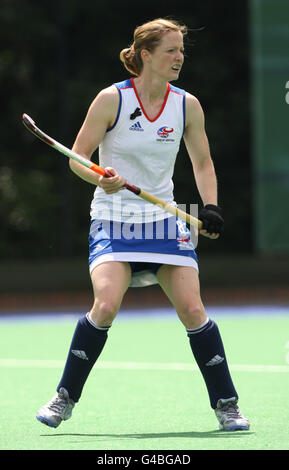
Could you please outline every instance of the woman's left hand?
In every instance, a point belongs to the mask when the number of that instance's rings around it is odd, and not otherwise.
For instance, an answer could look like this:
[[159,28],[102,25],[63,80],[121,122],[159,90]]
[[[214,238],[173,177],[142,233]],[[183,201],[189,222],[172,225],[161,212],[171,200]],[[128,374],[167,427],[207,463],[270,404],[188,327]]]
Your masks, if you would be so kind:
[[222,216],[222,211],[220,207],[212,204],[208,204],[200,211],[199,215],[199,219],[202,221],[203,225],[202,229],[200,231],[201,234],[209,238],[213,239],[217,239],[222,231],[223,230],[224,220]]

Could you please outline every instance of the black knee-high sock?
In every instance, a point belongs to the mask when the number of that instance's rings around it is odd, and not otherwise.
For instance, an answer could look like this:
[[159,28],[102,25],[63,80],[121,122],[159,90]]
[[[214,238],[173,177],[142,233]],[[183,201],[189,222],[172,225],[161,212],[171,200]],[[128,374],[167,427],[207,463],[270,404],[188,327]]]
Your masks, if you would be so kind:
[[232,381],[228,366],[224,349],[220,333],[218,328],[215,322],[209,319],[207,323],[197,329],[187,329],[188,336],[190,340],[190,345],[196,361],[204,378],[207,388],[210,400],[211,407],[215,409],[220,398],[224,399],[234,397],[239,398]]
[[71,399],[75,402],[77,402],[81,396],[82,390],[90,372],[97,359],[101,353],[107,339],[107,332],[109,327],[102,328],[95,326],[88,320],[87,316],[83,316],[78,322],[73,336],[65,366],[61,380],[57,388],[58,392],[62,386],[67,390]]

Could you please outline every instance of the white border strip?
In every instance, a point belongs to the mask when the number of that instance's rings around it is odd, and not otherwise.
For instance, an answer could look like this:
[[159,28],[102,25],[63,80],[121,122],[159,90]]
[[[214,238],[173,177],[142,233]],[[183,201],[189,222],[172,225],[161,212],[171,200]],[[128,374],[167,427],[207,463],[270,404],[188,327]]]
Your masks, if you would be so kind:
[[110,261],[135,262],[144,262],[165,264],[169,264],[173,265],[193,267],[198,271],[198,264],[195,259],[187,256],[168,254],[164,253],[152,252],[114,252],[101,255],[95,258],[91,263],[89,267],[90,273],[92,272],[95,267],[105,262]]

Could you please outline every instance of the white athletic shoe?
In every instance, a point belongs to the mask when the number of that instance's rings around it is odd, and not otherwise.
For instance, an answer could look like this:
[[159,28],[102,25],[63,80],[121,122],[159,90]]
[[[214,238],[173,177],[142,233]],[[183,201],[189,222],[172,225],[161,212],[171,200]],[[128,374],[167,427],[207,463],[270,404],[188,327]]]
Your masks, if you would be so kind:
[[250,424],[247,418],[242,415],[238,406],[237,405],[238,400],[234,397],[227,399],[222,399],[218,400],[217,404],[217,408],[215,409],[215,413],[217,418],[219,422],[219,428],[226,431],[245,430],[249,430]]
[[53,397],[51,400],[38,410],[36,417],[39,421],[48,426],[56,428],[64,420],[68,420],[72,414],[72,410],[75,405],[74,401],[69,398],[69,394],[65,388],[60,388],[59,392],[55,395]]

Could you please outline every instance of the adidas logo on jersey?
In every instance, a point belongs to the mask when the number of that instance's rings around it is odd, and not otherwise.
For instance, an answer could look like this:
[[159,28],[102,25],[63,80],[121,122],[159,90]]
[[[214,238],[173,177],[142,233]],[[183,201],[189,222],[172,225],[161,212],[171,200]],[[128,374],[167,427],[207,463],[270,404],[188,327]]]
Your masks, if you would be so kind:
[[134,131],[144,131],[144,130],[141,125],[139,121],[137,122],[130,127],[129,130]]

